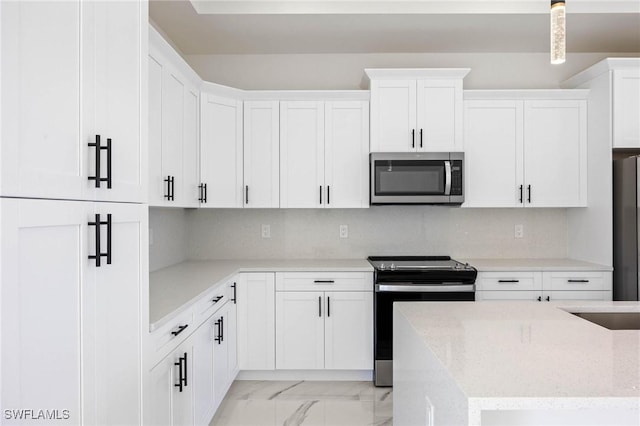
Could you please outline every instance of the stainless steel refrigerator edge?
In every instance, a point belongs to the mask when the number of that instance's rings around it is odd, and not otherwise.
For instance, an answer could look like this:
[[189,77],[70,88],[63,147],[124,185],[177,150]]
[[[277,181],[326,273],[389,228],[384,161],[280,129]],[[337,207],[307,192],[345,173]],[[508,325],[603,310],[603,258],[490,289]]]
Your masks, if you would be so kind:
[[614,237],[613,282],[613,300],[639,300],[640,290],[639,270],[640,262],[639,242],[640,198],[639,194],[640,188],[640,157],[631,157],[613,161],[613,233]]

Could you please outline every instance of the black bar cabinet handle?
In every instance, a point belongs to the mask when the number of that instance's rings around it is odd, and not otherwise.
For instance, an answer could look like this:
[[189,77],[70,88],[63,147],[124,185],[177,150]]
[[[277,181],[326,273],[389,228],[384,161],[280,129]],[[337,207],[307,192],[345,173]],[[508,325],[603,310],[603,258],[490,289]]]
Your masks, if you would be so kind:
[[537,299],[539,302],[542,301],[542,297],[540,295]]
[[202,203],[204,198],[203,197],[203,185],[201,182],[198,186],[199,192],[198,200],[201,204]]
[[323,185],[319,186],[319,203],[322,204],[322,186]]
[[185,330],[188,326],[188,324],[180,326],[178,326],[178,331],[173,331],[170,333],[174,336],[176,336],[178,335]]
[[176,387],[179,387],[179,392],[183,392],[183,368],[182,370],[183,358],[179,356],[178,362],[173,363],[176,367],[177,365],[179,369],[179,374],[178,383],[173,385]]
[[415,129],[412,129],[412,148],[415,148]]
[[327,204],[330,204],[330,186],[327,186]]
[[107,188],[110,189],[112,188],[112,142],[111,138],[107,138],[107,147],[106,145],[107,153],[107,175],[106,180],[107,184]]
[[332,280],[314,280],[314,283],[333,283],[336,281]]
[[499,283],[518,283],[519,281],[520,280],[515,280],[511,279],[509,280],[498,280]]
[[101,264],[101,255],[100,248],[101,250],[100,235],[100,225],[101,223],[100,218],[100,214],[95,214],[95,222],[88,222],[88,226],[95,226],[95,255],[89,255],[88,258],[93,260],[95,258],[95,266],[100,268]]
[[89,176],[87,180],[95,180],[95,188],[100,188],[100,184],[101,180],[100,175],[101,165],[100,167],[101,148],[100,135],[95,135],[95,142],[91,143],[87,143],[89,147],[95,147],[95,176]]
[[328,295],[327,300],[327,316],[330,317],[330,298]]
[[219,344],[221,344],[222,340],[221,324],[222,322],[220,317],[215,323],[215,324],[217,328],[217,335],[214,340]]
[[223,299],[224,296],[217,296],[216,298],[212,299],[212,301],[214,304],[218,302]]
[[528,200],[527,198],[528,203],[531,203],[531,185],[528,185],[527,187],[528,195]]
[[107,264],[111,264],[112,256],[112,216],[111,214],[107,214],[107,219],[106,223],[107,229],[107,250],[106,254],[107,260]]
[[220,319],[220,331],[221,341],[224,341],[224,317],[223,315]]
[[523,203],[523,185],[520,185],[519,188],[519,202],[522,203]]
[[248,204],[249,202],[249,196],[248,198],[249,188],[247,184],[245,187],[245,204]]
[[546,299],[546,301],[550,301],[550,296],[547,296]]
[[588,283],[591,281],[584,279],[568,279],[568,282],[571,283]]
[[188,362],[187,352],[185,352],[184,355],[184,373],[183,382],[185,387],[189,386],[188,385],[188,369],[187,360]]
[[420,129],[420,148],[424,147],[423,146],[423,129]]
[[204,187],[204,202],[206,205],[207,201],[207,197],[208,199],[207,192],[207,185],[205,182]]
[[166,194],[163,196],[169,201],[171,201],[171,176],[167,176],[163,181],[167,183]]
[[237,302],[237,285],[235,281],[231,287],[233,288],[233,296],[231,300],[235,305]]
[[318,299],[318,313],[319,317],[323,316],[321,314],[321,296],[319,296]]

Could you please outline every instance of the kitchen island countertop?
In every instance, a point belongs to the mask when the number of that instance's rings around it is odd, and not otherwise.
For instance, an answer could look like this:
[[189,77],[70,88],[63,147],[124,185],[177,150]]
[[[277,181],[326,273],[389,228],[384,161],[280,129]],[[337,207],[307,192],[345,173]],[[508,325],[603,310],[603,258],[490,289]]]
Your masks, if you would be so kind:
[[630,424],[637,424],[640,414],[640,330],[610,330],[578,317],[569,312],[640,312],[640,302],[553,302],[544,304],[514,301],[507,302],[452,303],[444,302],[422,303],[400,302],[394,306],[394,425],[417,424],[431,416],[434,424],[525,424],[533,418],[540,424],[566,415],[566,424]]

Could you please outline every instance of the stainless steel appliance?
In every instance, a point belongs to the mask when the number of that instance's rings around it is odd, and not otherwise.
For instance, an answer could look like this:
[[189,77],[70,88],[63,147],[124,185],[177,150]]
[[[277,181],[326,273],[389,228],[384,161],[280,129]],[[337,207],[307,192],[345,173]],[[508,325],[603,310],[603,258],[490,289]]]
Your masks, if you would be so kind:
[[639,268],[640,264],[639,237],[640,203],[640,197],[638,193],[640,189],[640,157],[631,157],[613,161],[613,232],[614,236],[613,289],[613,300],[639,300],[640,291]]
[[463,173],[464,153],[458,152],[443,152],[439,153],[370,153],[370,171],[371,175],[370,194],[370,201],[371,205],[384,204],[460,204],[464,202],[463,183]]
[[475,282],[478,271],[473,267],[454,260],[447,256],[372,256],[367,258],[374,268],[374,283],[375,287],[374,304],[374,385],[379,386],[392,386],[393,360],[392,356],[393,352],[393,303],[397,301],[419,301],[423,302],[444,301],[475,301]]

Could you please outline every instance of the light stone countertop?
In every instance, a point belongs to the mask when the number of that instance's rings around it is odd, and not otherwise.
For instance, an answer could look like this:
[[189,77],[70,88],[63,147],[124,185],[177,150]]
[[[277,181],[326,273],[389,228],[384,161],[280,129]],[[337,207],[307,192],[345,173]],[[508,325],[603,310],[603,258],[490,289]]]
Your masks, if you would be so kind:
[[229,280],[236,274],[242,272],[373,272],[373,268],[366,259],[342,259],[308,260],[301,259],[287,260],[222,260],[188,261],[158,270],[150,273],[149,288],[149,312],[150,332],[169,321],[184,309],[192,305],[210,289]]
[[467,303],[435,302],[429,303],[399,302],[395,304],[396,315],[402,315],[414,331],[414,338],[434,355],[462,393],[468,404],[470,425],[478,423],[482,410],[513,410],[596,407],[640,409],[640,330],[609,330],[573,315],[568,312],[640,312],[640,302],[583,301],[539,303],[513,301]]
[[566,258],[549,258],[531,259],[527,258],[523,259],[513,258],[515,259],[458,259],[459,261],[468,263],[473,266],[480,272],[498,272],[503,271],[507,272],[526,271],[612,271],[613,267],[604,265]]

